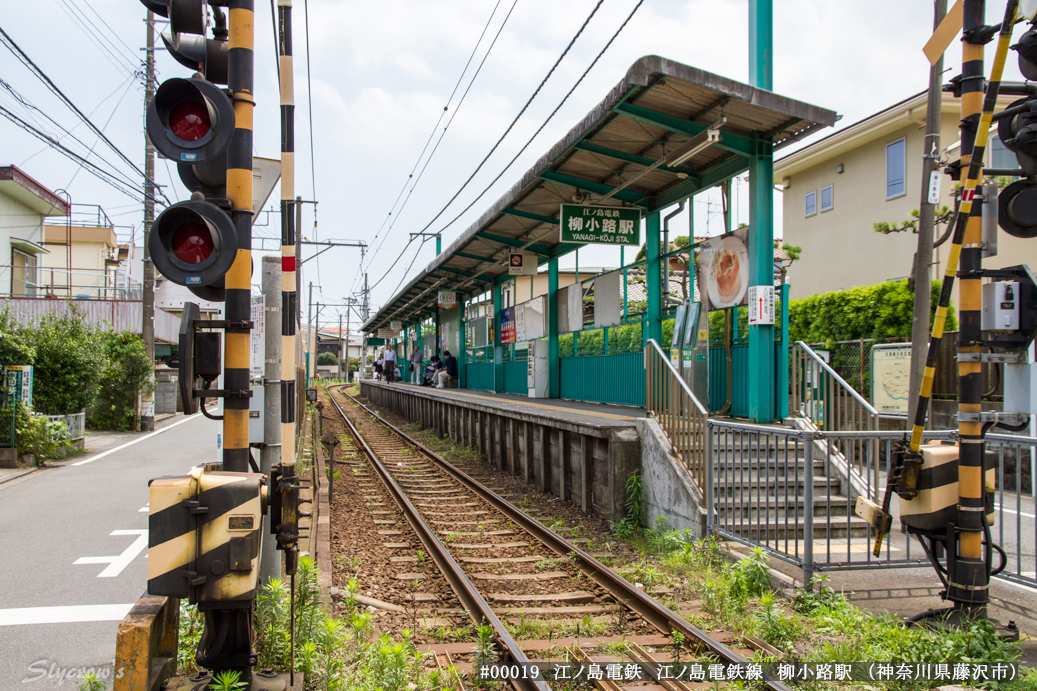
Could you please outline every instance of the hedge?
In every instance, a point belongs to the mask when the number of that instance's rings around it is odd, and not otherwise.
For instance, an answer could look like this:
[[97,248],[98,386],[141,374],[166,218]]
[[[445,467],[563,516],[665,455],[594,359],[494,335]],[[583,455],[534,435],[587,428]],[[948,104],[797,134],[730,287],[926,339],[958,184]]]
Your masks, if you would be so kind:
[[[843,291],[824,293],[789,301],[790,341],[813,343],[861,339],[873,339],[880,340],[892,338],[910,340],[912,332],[913,294],[909,289],[907,279],[860,287]],[[931,300],[930,325],[938,302],[940,283],[934,281]],[[957,330],[957,322],[953,305],[949,308],[945,330],[950,331]]]

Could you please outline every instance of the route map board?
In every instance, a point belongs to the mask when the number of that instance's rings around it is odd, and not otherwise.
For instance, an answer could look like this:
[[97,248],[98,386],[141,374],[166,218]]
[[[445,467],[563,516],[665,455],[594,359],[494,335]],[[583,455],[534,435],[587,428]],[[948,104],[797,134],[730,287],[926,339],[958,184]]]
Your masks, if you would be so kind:
[[874,346],[871,351],[871,362],[872,380],[871,385],[872,403],[879,412],[904,414],[908,413],[911,349],[910,344],[892,344],[888,346]]

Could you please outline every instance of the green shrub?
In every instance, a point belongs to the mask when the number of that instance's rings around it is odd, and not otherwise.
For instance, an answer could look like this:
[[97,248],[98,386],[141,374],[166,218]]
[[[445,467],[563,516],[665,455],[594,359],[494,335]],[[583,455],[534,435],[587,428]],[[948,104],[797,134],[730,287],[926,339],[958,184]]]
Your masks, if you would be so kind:
[[3,367],[19,365],[32,365],[35,359],[35,350],[27,339],[22,328],[11,316],[9,307],[4,307],[0,312],[0,371]]
[[97,394],[89,413],[91,425],[98,429],[137,429],[137,401],[140,394],[155,390],[153,363],[147,354],[143,340],[138,336],[129,332],[117,333],[103,333],[98,335],[103,347],[104,367],[99,378]]
[[48,415],[64,415],[80,412],[89,406],[95,395],[99,378],[105,367],[104,349],[100,333],[87,324],[82,315],[73,307],[65,314],[46,314],[35,327],[19,329],[26,343],[35,350],[33,406],[36,411]]
[[[35,414],[23,404],[19,403],[15,420],[15,445],[21,453],[32,454],[41,459],[55,457],[59,448],[70,444],[70,436],[66,425],[60,421],[50,421],[41,415]],[[0,439],[9,439],[11,420],[11,412],[9,408],[0,410]]]
[[340,363],[338,359],[332,352],[325,352],[318,354],[316,362],[318,366],[336,366]]
[[[789,313],[790,340],[814,343],[861,339],[911,338],[914,294],[908,289],[907,280],[901,280],[854,288],[849,290],[819,294],[791,301]],[[935,312],[938,301],[940,284],[934,281],[931,304],[930,323]],[[953,306],[948,312],[945,330],[952,331],[958,328]]]

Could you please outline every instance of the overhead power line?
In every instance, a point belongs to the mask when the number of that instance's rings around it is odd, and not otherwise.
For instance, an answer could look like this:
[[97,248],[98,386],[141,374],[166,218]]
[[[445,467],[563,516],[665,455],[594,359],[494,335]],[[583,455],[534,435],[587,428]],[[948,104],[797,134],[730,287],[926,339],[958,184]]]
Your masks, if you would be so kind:
[[474,206],[477,201],[482,198],[517,160],[561,108],[623,30],[643,3],[645,0],[640,0],[626,19],[559,103],[522,147],[494,179],[467,206],[444,226],[439,232],[443,232]]
[[0,26],[0,34],[6,47],[28,68],[83,121],[125,162],[155,188],[159,189],[159,194],[169,203],[168,199],[154,181],[149,179],[140,168],[123,153],[54,83],[28,56]]
[[[89,146],[75,135],[25,98],[6,82],[0,78],[0,87],[7,91],[10,95],[39,125],[40,121],[37,115],[41,117],[52,126],[56,128],[88,152],[82,158],[91,155],[94,147]],[[100,155],[95,156],[111,169],[105,172],[115,178],[128,187],[135,188],[137,183],[118,169],[109,161]],[[48,134],[40,130],[42,134],[47,135],[45,140],[52,149],[55,142],[60,142],[60,138]]]
[[444,206],[426,225],[420,232],[426,232],[457,198],[482,168],[503,141],[511,131],[539,93],[580,36],[605,0],[599,0],[580,28],[574,36],[533,93],[501,136],[465,182]]
[[[454,119],[462,106],[465,99],[478,76],[488,57],[500,36],[511,15],[517,4],[518,0],[515,0],[512,5],[489,47],[483,57],[473,76],[465,90],[457,106],[452,113],[446,125],[443,129],[436,143],[421,169],[416,180],[415,180],[396,216],[375,252],[375,255],[384,243],[385,239],[398,221],[402,212],[410,198],[410,197],[423,175]],[[413,243],[415,236],[412,236],[397,259],[393,263],[390,270],[399,262],[407,248]],[[378,285],[385,278],[384,274],[371,288]],[[451,95],[451,100],[456,92],[457,86]],[[369,266],[373,262],[374,255],[368,263]],[[492,18],[492,13],[489,21],[488,19],[487,28]],[[467,70],[468,64],[466,64],[465,71]],[[475,48],[478,49],[478,42]],[[482,36],[479,37],[481,43]],[[468,61],[470,65],[471,57]],[[421,244],[424,245],[424,239]],[[475,52],[473,49],[473,57]]]
[[135,199],[139,198],[140,191],[131,186],[127,186],[125,182],[83,157],[67,148],[53,137],[41,131],[2,105],[0,105],[0,114],[26,131],[32,134],[72,160],[85,167],[89,172],[119,191]]

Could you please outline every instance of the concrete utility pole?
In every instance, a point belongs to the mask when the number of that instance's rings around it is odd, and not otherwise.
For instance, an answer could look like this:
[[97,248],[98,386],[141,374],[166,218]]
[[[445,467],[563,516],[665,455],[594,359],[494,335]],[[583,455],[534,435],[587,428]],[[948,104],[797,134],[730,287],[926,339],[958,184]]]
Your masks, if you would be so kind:
[[[280,323],[282,292],[281,257],[276,255],[263,256],[262,267],[262,292],[264,296],[265,324],[264,342],[265,348],[264,381],[264,441],[260,457],[260,470],[269,477],[273,468],[281,463],[282,422],[281,417],[281,348],[283,335],[274,326]],[[264,532],[262,536],[261,581],[266,585],[272,578],[281,578],[281,560],[277,552],[276,538]]]
[[[295,229],[297,285],[302,285],[302,271],[303,257],[301,252],[302,242],[301,228],[302,224],[302,196],[295,196]],[[297,316],[301,320],[301,310]],[[312,291],[312,283],[311,285],[311,293]]]
[[[926,120],[926,132],[923,144],[922,178],[917,245],[913,268],[914,292],[911,363],[910,372],[908,421],[914,421],[927,356],[931,306],[931,268],[934,238],[934,224],[936,205],[928,202],[928,191],[932,172],[937,171],[940,148],[943,54],[930,70]],[[946,13],[947,0],[934,0],[934,31],[938,28]]]
[[[142,335],[149,361],[154,364],[155,351],[154,342],[154,291],[155,275],[154,266],[151,261],[149,247],[149,237],[154,218],[154,196],[157,191],[153,185],[155,162],[155,148],[145,132],[145,163],[143,241]],[[146,20],[146,33],[145,110],[154,96],[156,90],[154,69],[155,63],[154,51],[155,45],[154,18],[153,12],[148,10]],[[154,429],[154,392],[146,392],[142,398],[140,426],[141,431],[150,431]]]
[[[342,326],[342,316],[339,312],[338,329],[340,345],[339,366],[339,373],[341,378],[342,368],[343,351],[342,344],[343,337]],[[348,352],[347,352],[345,356],[347,361],[346,369],[348,370]],[[348,351],[348,345],[347,344],[346,351]],[[348,304],[347,307],[348,310]]]

